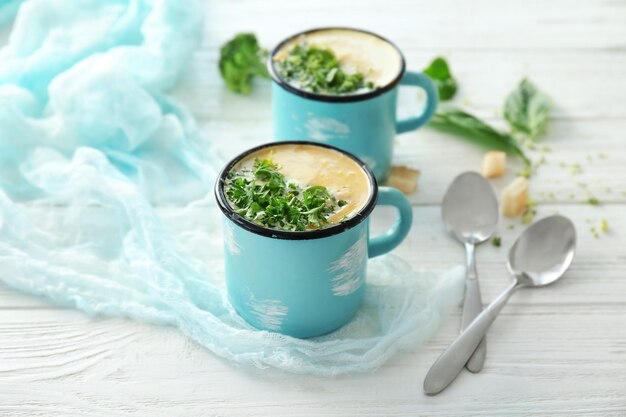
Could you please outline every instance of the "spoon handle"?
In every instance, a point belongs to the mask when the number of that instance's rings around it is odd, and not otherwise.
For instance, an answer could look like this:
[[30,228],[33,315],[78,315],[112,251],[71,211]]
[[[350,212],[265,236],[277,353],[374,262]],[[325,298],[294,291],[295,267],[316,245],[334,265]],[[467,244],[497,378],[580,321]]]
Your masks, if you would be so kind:
[[[461,328],[463,332],[475,318],[479,315],[483,308],[476,266],[475,253],[475,245],[471,243],[465,243],[466,255],[466,271],[465,294],[463,307]],[[472,372],[476,373],[481,371],[483,367],[486,355],[486,338],[483,338],[478,346],[466,364],[466,368]]]
[[467,328],[439,357],[431,367],[424,380],[424,390],[426,394],[431,395],[437,394],[446,388],[456,377],[460,372],[485,335],[500,311],[510,297],[520,286],[517,281],[499,295],[488,307],[484,309],[472,323]]

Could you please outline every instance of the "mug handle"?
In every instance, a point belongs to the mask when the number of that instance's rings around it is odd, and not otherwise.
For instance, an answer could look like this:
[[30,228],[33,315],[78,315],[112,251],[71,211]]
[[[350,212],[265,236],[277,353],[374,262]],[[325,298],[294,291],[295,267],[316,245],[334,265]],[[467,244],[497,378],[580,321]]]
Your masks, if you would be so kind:
[[396,124],[396,131],[398,134],[403,133],[417,129],[428,122],[435,113],[438,102],[438,92],[432,80],[425,74],[417,72],[406,72],[400,81],[400,85],[415,86],[422,88],[426,93],[426,105],[421,115],[397,121]]
[[394,223],[387,231],[380,235],[369,239],[368,246],[368,256],[371,258],[384,254],[390,251],[400,244],[408,234],[412,224],[413,212],[409,201],[399,190],[389,187],[379,187],[378,192],[378,200],[377,205],[388,205],[396,207],[398,211],[398,217]]

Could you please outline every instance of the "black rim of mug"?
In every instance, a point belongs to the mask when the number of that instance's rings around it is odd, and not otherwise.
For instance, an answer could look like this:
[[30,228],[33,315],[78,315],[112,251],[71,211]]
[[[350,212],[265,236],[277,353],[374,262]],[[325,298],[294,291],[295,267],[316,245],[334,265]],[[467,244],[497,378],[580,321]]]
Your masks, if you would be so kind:
[[[376,204],[378,195],[378,184],[373,174],[367,165],[357,157],[350,153],[330,145],[308,141],[282,141],[267,143],[251,148],[232,159],[221,171],[215,185],[215,196],[219,207],[229,220],[246,230],[265,237],[288,240],[304,240],[324,238],[341,233],[358,225],[370,215]],[[330,149],[345,155],[356,162],[365,173],[368,178],[371,189],[369,200],[358,213],[346,221],[324,228],[306,231],[286,231],[268,228],[259,225],[234,212],[227,199],[224,190],[225,179],[229,172],[236,164],[247,156],[264,148],[278,146],[295,144],[300,145],[310,145]]]
[[[272,80],[284,89],[294,94],[311,100],[328,102],[343,103],[354,102],[366,100],[376,97],[394,88],[400,81],[405,73],[406,67],[405,59],[399,48],[391,41],[375,33],[360,29],[348,27],[322,27],[304,31],[291,36],[279,43],[272,51],[267,62],[267,68]],[[285,44],[300,36],[326,30],[341,30],[358,32],[370,35],[380,39],[393,47],[399,55],[401,63],[400,69],[398,74],[394,80],[382,87],[374,90],[358,94],[334,95],[319,94],[305,91],[297,88],[282,79],[276,70],[274,63],[274,56]]]

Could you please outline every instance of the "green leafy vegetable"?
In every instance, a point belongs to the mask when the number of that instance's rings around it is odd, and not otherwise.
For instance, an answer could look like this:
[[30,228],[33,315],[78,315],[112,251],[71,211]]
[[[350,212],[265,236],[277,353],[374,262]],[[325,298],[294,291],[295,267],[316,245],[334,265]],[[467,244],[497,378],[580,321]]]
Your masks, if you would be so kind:
[[495,247],[501,247],[502,240],[500,236],[494,236],[491,240],[492,245]]
[[225,81],[228,89],[236,93],[245,94],[249,94],[252,88],[252,81],[257,76],[269,78],[265,63],[267,56],[267,51],[259,47],[255,34],[249,33],[240,33],[233,39],[228,42],[221,48],[219,64],[220,73]]
[[316,93],[335,95],[352,93],[364,89],[373,89],[374,85],[370,82],[366,82],[362,73],[347,74],[341,69],[340,64],[331,50],[325,48],[310,46],[304,42],[293,47],[287,56],[276,63],[278,71],[281,77],[289,82],[295,81],[298,87],[304,90]]
[[[505,117],[512,129],[512,134],[499,131],[472,115],[458,108],[440,105],[429,126],[448,133],[471,140],[489,149],[499,149],[518,156],[523,160],[526,166],[521,175],[529,177],[532,171],[531,161],[527,157],[513,134],[520,134],[534,142],[545,129],[551,108],[551,103],[547,96],[539,91],[529,80],[523,79],[515,90],[507,98],[504,111]],[[452,75],[447,61],[442,57],[436,57],[424,71],[434,82],[438,88],[440,101],[446,101],[451,99],[455,96],[457,89],[457,83]]]
[[240,171],[230,171],[224,187],[227,197],[234,211],[247,219],[265,227],[289,231],[301,231],[320,228],[329,224],[328,217],[340,207],[348,203],[342,200],[338,202],[324,186],[312,186],[303,189],[294,183],[287,184],[284,177],[279,171],[279,167],[270,160],[256,160],[254,163],[252,172]]
[[452,76],[447,61],[442,57],[436,57],[431,63],[423,72],[432,79],[438,89],[440,101],[446,101],[451,99],[455,96],[457,89],[457,82]]
[[[488,149],[498,149],[519,156],[524,162],[526,166],[524,173],[529,176],[531,171],[531,162],[525,154],[517,141],[511,134],[499,131],[476,117],[458,108],[447,105],[440,105],[429,126],[441,131],[468,139]],[[440,101],[446,101],[451,99],[455,96],[457,89],[457,83],[452,75],[447,62],[444,57],[436,57],[424,71],[434,82],[438,88]],[[525,88],[529,87],[525,83]]]
[[474,116],[458,108],[450,106],[440,106],[430,122],[429,126],[441,131],[463,137],[471,140],[487,149],[498,149],[518,156],[524,161],[527,166],[530,166],[530,161],[515,139],[509,134],[501,132],[490,126]]
[[504,108],[504,115],[506,119],[510,124],[514,132],[519,132],[532,141],[536,141],[539,135],[544,132],[547,124],[551,108],[551,103],[548,97],[537,89],[529,80],[523,79],[515,90],[510,94],[506,100]]

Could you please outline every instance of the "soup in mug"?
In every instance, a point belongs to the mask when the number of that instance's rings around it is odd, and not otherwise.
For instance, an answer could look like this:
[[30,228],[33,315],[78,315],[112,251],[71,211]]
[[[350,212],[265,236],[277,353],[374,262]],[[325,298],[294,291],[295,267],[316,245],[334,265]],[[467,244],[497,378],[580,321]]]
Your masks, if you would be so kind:
[[[328,94],[359,93],[387,85],[395,80],[402,69],[402,58],[394,46],[372,34],[348,29],[328,29],[306,33],[285,43],[273,57],[274,64],[282,78],[293,86],[302,90]],[[337,69],[331,56],[339,63]],[[356,74],[358,78],[349,79]],[[330,55],[324,52],[330,50]]]
[[328,148],[305,144],[279,144],[261,149],[246,156],[231,169],[224,187],[229,204],[234,211],[253,222],[269,228],[298,231],[313,230],[330,226],[352,218],[368,203],[372,190],[372,185],[367,175],[357,162],[344,154]]

